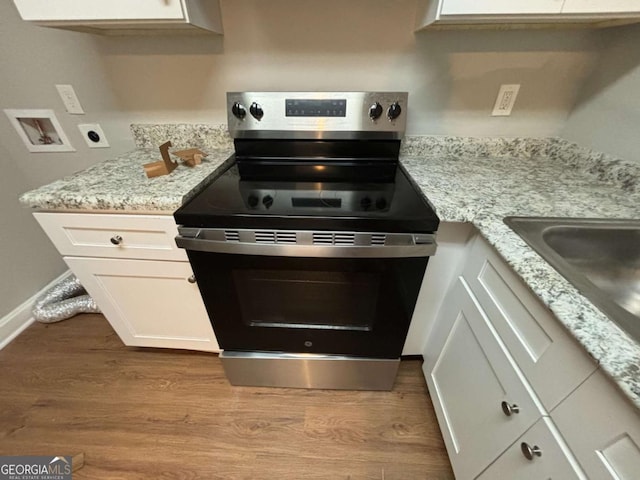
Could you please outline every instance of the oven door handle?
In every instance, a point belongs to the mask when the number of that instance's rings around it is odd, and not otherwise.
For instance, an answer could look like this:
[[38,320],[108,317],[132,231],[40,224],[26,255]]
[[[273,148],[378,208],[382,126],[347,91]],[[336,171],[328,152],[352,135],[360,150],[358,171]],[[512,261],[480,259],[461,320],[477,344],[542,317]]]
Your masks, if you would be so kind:
[[177,246],[187,250],[214,253],[271,256],[296,257],[343,258],[388,258],[421,257],[431,256],[435,254],[437,246],[434,234],[394,234],[394,243],[382,245],[344,245],[322,244],[278,243],[255,243],[209,239],[180,235],[175,238]]

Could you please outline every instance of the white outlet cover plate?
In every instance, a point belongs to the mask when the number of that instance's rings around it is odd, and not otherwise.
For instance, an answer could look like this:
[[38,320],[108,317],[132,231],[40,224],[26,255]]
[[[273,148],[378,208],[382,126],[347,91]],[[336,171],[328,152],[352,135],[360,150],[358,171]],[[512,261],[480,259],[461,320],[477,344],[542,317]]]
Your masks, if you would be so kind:
[[500,87],[494,106],[492,113],[492,116],[510,116],[513,108],[520,88],[520,84],[502,84]]
[[66,84],[55,85],[55,86],[63,102],[68,113],[73,114],[83,114],[85,113],[75,92],[72,85]]
[[[99,124],[79,124],[78,127],[85,141],[90,148],[106,148],[110,147],[105,135]],[[99,135],[100,139],[98,142],[95,142],[90,139],[88,135],[90,131],[94,131]]]

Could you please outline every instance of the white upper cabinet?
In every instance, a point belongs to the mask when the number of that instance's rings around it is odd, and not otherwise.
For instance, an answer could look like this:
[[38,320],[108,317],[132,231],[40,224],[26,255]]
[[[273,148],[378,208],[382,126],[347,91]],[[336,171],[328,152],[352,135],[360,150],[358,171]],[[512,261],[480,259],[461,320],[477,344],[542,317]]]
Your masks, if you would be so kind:
[[503,15],[524,14],[535,14],[560,13],[564,0],[533,0],[529,1],[523,0],[479,0],[475,1],[467,0],[447,0],[440,2],[440,15]]
[[562,12],[566,14],[607,14],[611,13],[626,14],[637,14],[640,9],[640,0],[564,0]]
[[421,29],[428,26],[485,25],[500,25],[521,26],[530,24],[577,23],[590,23],[594,25],[609,26],[619,24],[632,23],[640,21],[640,0],[470,0],[419,0],[416,19],[416,28]]
[[128,33],[162,31],[194,31],[222,33],[219,0],[54,0],[13,0],[23,20],[32,22],[38,25],[99,33]]

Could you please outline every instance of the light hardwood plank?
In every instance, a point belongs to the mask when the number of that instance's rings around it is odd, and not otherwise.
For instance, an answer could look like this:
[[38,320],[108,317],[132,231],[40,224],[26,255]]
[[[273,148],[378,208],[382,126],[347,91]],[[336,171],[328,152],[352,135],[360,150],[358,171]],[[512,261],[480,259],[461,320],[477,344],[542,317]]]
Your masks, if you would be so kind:
[[403,361],[393,392],[364,392],[233,387],[227,382],[216,354],[124,347],[102,315],[82,315],[53,325],[34,324],[0,353],[2,380],[0,384],[0,453],[10,455],[72,455],[85,452],[85,466],[73,474],[75,479],[139,480],[143,479],[272,480],[327,479],[372,480],[445,480],[453,477],[418,361]]

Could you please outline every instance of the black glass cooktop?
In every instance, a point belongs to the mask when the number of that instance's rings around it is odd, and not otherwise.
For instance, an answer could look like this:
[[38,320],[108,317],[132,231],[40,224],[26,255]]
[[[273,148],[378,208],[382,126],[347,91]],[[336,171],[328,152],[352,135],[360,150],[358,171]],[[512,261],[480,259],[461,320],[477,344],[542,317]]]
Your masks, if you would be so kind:
[[409,179],[403,168],[398,165],[392,181],[383,182],[337,181],[280,181],[276,179],[245,179],[240,176],[237,164],[233,163],[223,174],[216,178],[199,193],[174,213],[177,224],[187,227],[293,229],[372,231],[425,233],[437,231],[439,219],[425,198]]

